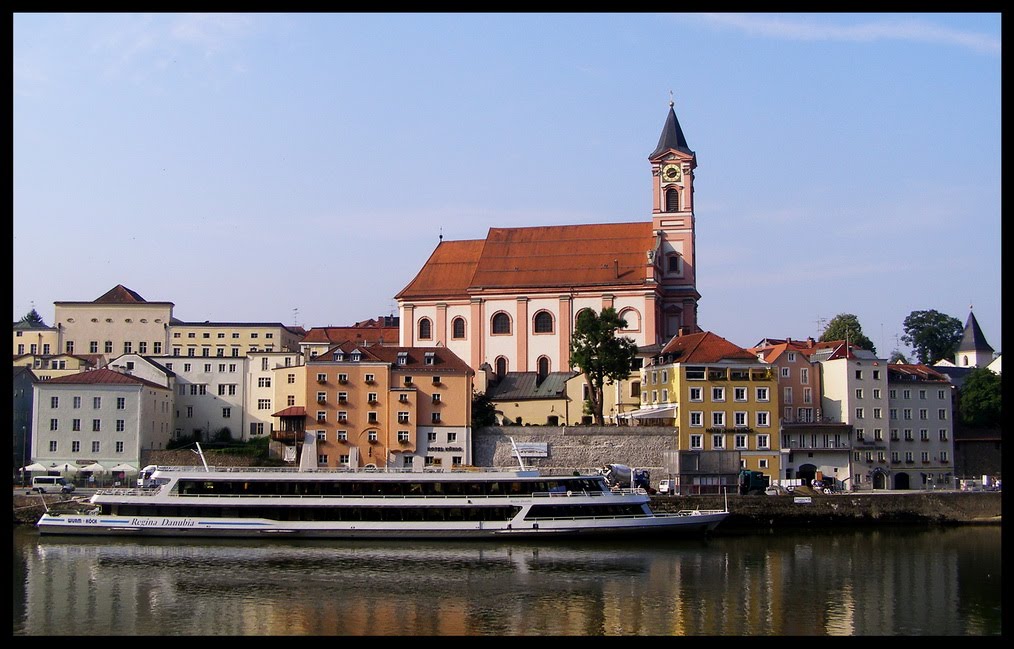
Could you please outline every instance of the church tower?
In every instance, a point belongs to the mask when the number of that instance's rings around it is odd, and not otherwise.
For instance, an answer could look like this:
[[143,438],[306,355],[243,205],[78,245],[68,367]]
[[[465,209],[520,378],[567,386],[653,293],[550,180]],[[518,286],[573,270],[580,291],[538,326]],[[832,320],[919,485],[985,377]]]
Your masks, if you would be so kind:
[[993,361],[993,349],[986,340],[970,308],[970,312],[964,328],[963,335],[955,355],[955,365],[959,367],[985,367]]
[[661,301],[656,306],[656,329],[666,341],[683,330],[686,334],[700,331],[697,320],[697,307],[700,296],[696,288],[695,228],[694,197],[694,171],[697,166],[696,153],[690,149],[675,113],[674,102],[670,100],[668,114],[656,148],[648,157],[651,166],[653,195],[652,214],[652,226],[656,241],[656,248],[650,256],[655,268],[656,280],[662,289]]

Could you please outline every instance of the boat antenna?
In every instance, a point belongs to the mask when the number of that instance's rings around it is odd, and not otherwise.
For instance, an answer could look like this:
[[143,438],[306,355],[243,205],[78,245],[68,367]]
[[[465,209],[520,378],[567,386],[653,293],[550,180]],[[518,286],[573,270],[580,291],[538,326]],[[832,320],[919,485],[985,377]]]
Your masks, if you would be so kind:
[[205,471],[210,471],[210,470],[205,459],[205,457],[201,448],[199,442],[195,442],[197,449],[196,451],[191,451],[198,454],[204,467]]
[[514,439],[513,437],[509,437],[515,455],[518,461],[520,468],[523,472],[526,468],[523,461]]

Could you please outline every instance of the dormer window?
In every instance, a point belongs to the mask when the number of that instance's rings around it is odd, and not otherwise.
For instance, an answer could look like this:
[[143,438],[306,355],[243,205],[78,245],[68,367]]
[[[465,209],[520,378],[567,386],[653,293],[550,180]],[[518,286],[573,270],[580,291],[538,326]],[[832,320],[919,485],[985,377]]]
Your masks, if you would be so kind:
[[334,361],[339,362],[344,361],[344,353],[340,351],[338,351],[334,353],[333,357]]
[[397,358],[397,365],[406,365],[407,361],[407,352],[399,352]]
[[361,359],[361,353],[357,351],[351,354],[351,361],[354,362],[359,362]]
[[433,365],[435,361],[435,352],[426,352],[424,356],[424,361],[426,365]]

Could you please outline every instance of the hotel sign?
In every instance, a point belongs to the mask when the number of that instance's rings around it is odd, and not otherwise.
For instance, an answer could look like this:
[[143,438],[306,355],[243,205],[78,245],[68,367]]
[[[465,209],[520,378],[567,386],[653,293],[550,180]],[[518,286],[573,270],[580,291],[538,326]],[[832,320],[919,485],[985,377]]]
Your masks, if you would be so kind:
[[516,442],[515,446],[519,455],[522,457],[539,457],[544,458],[548,457],[548,443],[544,442]]

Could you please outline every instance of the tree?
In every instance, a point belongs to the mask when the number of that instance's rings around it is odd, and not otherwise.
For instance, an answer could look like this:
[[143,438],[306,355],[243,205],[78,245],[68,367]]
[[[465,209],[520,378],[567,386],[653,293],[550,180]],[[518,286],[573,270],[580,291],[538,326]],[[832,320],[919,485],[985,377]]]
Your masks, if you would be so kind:
[[608,306],[598,314],[590,309],[581,312],[577,320],[570,346],[571,367],[575,367],[585,374],[589,387],[589,396],[594,422],[598,425],[603,425],[603,386],[607,383],[611,383],[625,379],[630,375],[637,348],[636,344],[630,337],[616,337],[616,331],[626,327],[626,321],[618,316],[614,308]]
[[894,349],[891,354],[888,362],[892,364],[898,362],[905,364],[908,364],[909,362],[906,356],[899,350]]
[[43,319],[34,308],[19,320],[23,323],[35,325],[45,326]]
[[486,393],[473,391],[472,406],[472,417],[471,426],[473,430],[476,429],[496,425],[496,413],[495,406]]
[[821,342],[841,340],[847,340],[849,344],[868,350],[876,354],[876,349],[873,343],[863,334],[862,329],[857,317],[852,314],[839,314],[831,320],[820,338]]
[[963,335],[963,326],[961,320],[933,310],[913,311],[903,322],[904,334],[900,340],[913,349],[920,363],[925,364],[953,358]]
[[969,372],[961,386],[958,397],[960,417],[965,424],[972,427],[992,427],[1000,425],[1001,417],[1001,377],[988,368],[982,367]]

